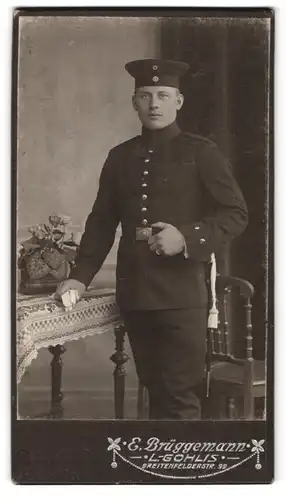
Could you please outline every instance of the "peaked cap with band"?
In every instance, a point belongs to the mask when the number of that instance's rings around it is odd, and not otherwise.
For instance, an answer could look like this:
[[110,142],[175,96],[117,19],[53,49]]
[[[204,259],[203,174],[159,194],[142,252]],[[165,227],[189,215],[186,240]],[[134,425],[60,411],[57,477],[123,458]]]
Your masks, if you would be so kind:
[[190,67],[187,63],[179,61],[156,59],[141,59],[128,62],[125,66],[125,68],[130,75],[135,78],[135,88],[147,86],[166,86],[179,88],[180,84],[180,77],[184,76]]

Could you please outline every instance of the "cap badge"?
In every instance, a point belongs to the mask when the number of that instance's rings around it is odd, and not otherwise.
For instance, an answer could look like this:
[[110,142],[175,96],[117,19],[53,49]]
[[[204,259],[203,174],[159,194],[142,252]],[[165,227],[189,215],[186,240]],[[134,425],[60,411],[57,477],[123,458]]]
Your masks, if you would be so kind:
[[153,70],[157,70],[158,68],[158,66],[157,65],[153,65]]
[[153,82],[158,82],[159,80],[158,76],[153,76],[152,79]]

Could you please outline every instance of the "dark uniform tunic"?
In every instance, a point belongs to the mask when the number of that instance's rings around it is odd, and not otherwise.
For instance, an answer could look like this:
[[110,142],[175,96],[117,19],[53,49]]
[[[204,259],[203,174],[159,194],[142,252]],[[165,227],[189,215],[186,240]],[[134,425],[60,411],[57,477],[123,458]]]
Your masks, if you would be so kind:
[[[206,279],[206,271],[211,253],[222,249],[224,244],[241,233],[247,225],[247,209],[241,192],[232,174],[230,166],[214,143],[199,136],[181,132],[175,122],[164,130],[150,131],[143,128],[142,134],[113,148],[110,152],[102,170],[97,197],[86,224],[75,267],[69,276],[88,285],[103,263],[114,241],[117,225],[122,224],[122,236],[119,244],[116,277],[117,282],[116,291],[118,304],[125,319],[139,377],[149,387],[150,399],[155,378],[157,386],[153,399],[157,400],[169,386],[168,392],[159,409],[153,411],[154,418],[189,418],[192,395],[189,390],[203,374],[208,294]],[[147,240],[142,237],[142,230],[159,221],[171,224],[181,231],[185,239],[188,258],[182,253],[169,257],[150,251]],[[175,372],[169,381],[167,373],[172,365]],[[180,393],[179,402],[173,401],[176,391]],[[185,381],[177,387],[178,379]],[[162,374],[167,364],[165,379]],[[187,363],[182,362],[185,356]]]

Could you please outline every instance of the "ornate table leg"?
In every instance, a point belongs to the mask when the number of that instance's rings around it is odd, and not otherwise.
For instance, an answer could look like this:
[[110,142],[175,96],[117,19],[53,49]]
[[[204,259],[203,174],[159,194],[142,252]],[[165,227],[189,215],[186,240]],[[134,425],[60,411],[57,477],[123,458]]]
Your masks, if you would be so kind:
[[124,326],[120,326],[115,328],[115,347],[116,351],[110,358],[116,365],[113,375],[114,377],[114,391],[115,413],[115,419],[124,419],[124,407],[125,385],[125,374],[126,376],[124,365],[129,359],[128,355],[124,351],[124,342],[125,330]]
[[65,346],[59,345],[54,346],[50,346],[49,349],[50,353],[54,356],[51,362],[51,418],[62,418],[63,414],[63,405],[62,407],[63,394],[61,391],[62,371],[62,367],[63,363],[61,356],[66,350]]

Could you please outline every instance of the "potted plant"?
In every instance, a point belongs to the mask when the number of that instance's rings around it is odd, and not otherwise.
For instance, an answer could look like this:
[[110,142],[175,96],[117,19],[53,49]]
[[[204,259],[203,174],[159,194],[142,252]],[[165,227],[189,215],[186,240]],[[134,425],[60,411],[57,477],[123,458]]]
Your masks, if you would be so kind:
[[73,233],[68,230],[68,226],[71,221],[70,217],[57,214],[53,214],[48,217],[48,223],[40,223],[29,228],[32,237],[21,243],[18,249],[18,266],[20,270],[20,279],[19,292],[27,294],[53,292],[59,283],[68,277],[71,268],[74,264],[78,246],[75,242]]

